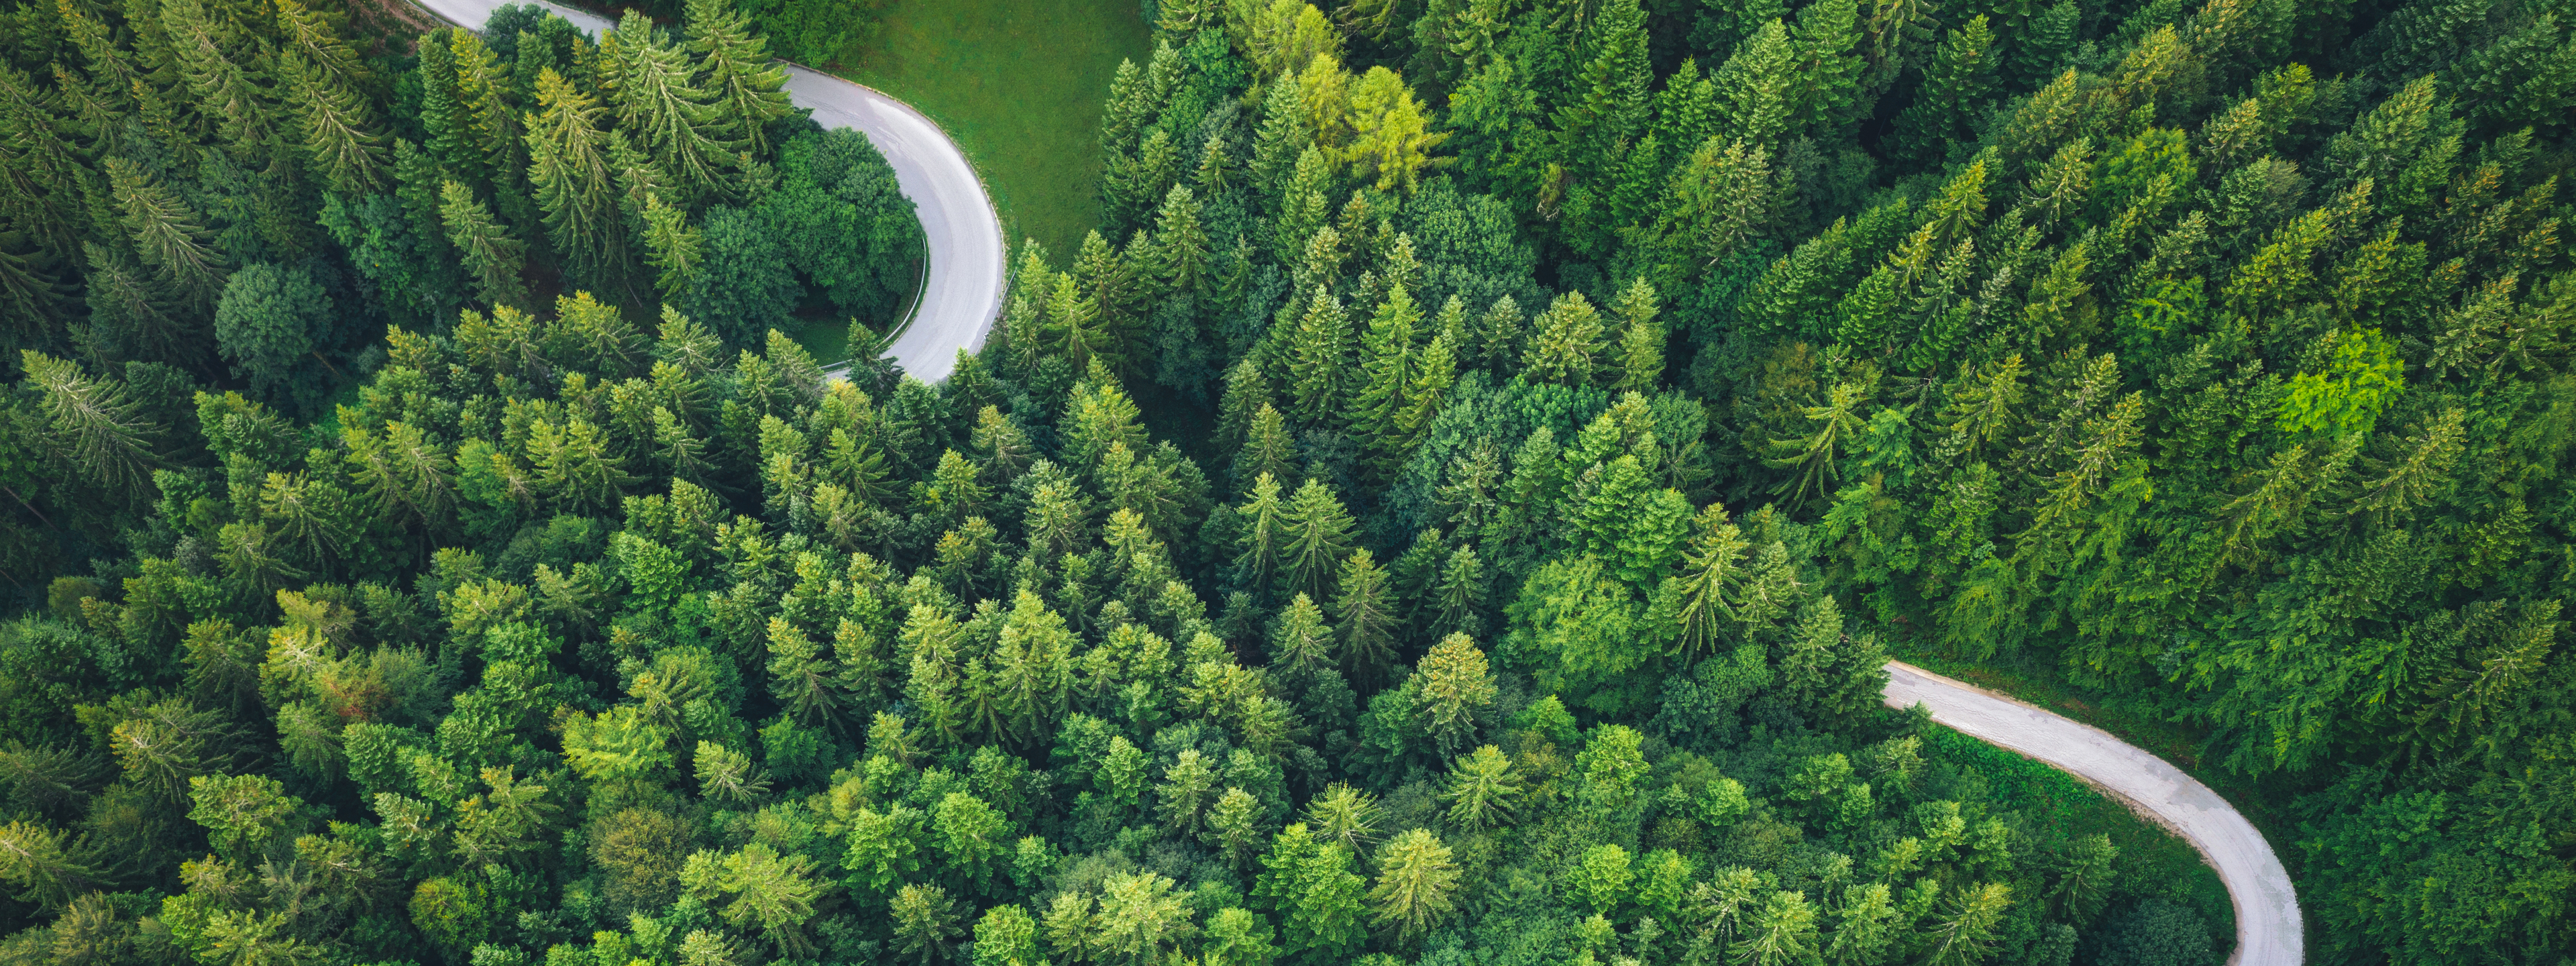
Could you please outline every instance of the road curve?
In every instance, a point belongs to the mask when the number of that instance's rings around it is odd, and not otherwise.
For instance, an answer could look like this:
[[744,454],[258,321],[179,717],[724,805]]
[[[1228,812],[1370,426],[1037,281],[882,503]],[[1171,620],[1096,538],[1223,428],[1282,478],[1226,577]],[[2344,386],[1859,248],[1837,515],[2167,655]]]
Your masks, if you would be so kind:
[[2189,841],[2219,873],[2236,911],[2237,943],[2228,966],[2299,966],[2303,956],[2302,920],[2290,878],[2262,835],[2218,794],[2172,765],[2101,730],[1992,692],[1892,660],[1884,698],[1891,708],[1925,704],[1937,723],[2066,771],[2126,801]]
[[[1000,310],[1005,286],[1006,255],[997,213],[970,162],[938,125],[908,105],[875,90],[790,63],[786,88],[796,106],[811,109],[813,119],[826,127],[852,127],[862,131],[894,168],[901,191],[915,203],[927,240],[927,272],[909,323],[893,340],[886,353],[911,376],[932,384],[944,380],[954,368],[957,352],[979,350]],[[450,22],[478,29],[506,0],[413,0],[417,5]],[[614,25],[602,16],[551,3],[540,4],[594,35]]]

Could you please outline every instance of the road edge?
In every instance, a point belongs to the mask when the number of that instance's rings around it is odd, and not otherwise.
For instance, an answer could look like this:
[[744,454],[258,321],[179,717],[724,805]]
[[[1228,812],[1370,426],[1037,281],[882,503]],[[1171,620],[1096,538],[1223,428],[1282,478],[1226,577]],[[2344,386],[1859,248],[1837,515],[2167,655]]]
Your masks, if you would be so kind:
[[[1936,722],[2002,750],[2052,767],[2118,802],[2132,812],[2185,840],[2220,877],[2236,916],[2236,943],[2224,962],[2229,966],[2243,966],[2250,922],[2259,905],[2230,879],[2207,843],[2171,818],[2139,800],[2047,758],[1969,733],[1941,720],[1941,710],[1925,702]],[[2110,743],[2164,763],[2184,781],[2201,789],[2254,832],[2274,866],[2282,868],[2284,887],[2288,889],[2298,935],[2302,937],[2300,957],[2303,961],[2305,914],[2296,901],[2296,890],[2269,839],[2229,801],[2179,767],[2097,726],[2077,720],[2012,695],[1959,680],[1892,658],[1882,668],[1890,672],[1901,670],[1933,683],[2031,711],[2090,733]],[[1904,709],[1894,697],[1882,696],[1888,707]]]
[[[865,91],[919,120],[940,136],[964,163],[990,216],[989,224],[1001,255],[1001,275],[990,310],[962,351],[970,355],[980,353],[1005,312],[1009,281],[1009,233],[990,185],[976,159],[944,124],[912,103],[865,83],[786,58],[773,56],[772,62]],[[902,316],[879,337],[875,352],[881,358],[889,355],[898,338],[914,325],[926,303],[931,276],[930,253],[925,251],[916,271],[913,291]],[[615,20],[604,14],[551,0],[509,0],[542,7],[579,25],[581,17],[600,21],[604,26],[589,29],[594,33],[615,27]],[[480,33],[480,27],[459,22],[416,0],[389,0],[383,6],[413,11],[433,21]],[[825,368],[827,377],[845,374],[853,359],[846,359]],[[936,360],[953,368],[955,360]],[[917,379],[907,366],[904,374]]]

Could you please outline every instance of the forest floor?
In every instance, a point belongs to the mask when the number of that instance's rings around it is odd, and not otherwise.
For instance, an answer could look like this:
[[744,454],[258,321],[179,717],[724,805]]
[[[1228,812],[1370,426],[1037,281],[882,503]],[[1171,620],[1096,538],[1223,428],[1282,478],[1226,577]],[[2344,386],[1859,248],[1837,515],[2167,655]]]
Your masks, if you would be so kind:
[[1060,264],[1071,256],[1084,233],[1098,223],[1099,121],[1111,79],[1121,59],[1145,60],[1150,54],[1149,31],[1134,0],[897,0],[861,64],[833,72],[900,99],[937,121],[975,164],[995,202],[1009,243],[1035,237]]

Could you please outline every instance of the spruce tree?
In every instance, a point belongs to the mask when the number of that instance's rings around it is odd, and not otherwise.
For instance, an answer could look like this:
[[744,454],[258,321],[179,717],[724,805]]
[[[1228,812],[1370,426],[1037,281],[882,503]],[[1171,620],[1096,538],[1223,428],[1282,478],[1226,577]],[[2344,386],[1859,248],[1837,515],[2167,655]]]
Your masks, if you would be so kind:
[[785,89],[786,69],[771,58],[765,39],[752,30],[748,19],[727,0],[689,0],[685,7],[689,34],[688,51],[698,57],[699,83],[708,93],[716,121],[709,133],[718,143],[737,144],[757,157],[766,153],[769,146],[766,128],[772,122],[795,113]]
[[1388,450],[1400,442],[1402,434],[1395,424],[1406,403],[1406,393],[1417,374],[1417,351],[1413,329],[1422,316],[1405,287],[1393,287],[1372,318],[1361,342],[1359,388],[1345,417],[1357,436],[1370,441],[1381,462],[1392,462]]
[[1237,479],[1255,479],[1265,475],[1284,480],[1295,479],[1300,475],[1297,470],[1298,448],[1284,418],[1268,403],[1264,401],[1251,420],[1246,439],[1236,455],[1232,470]]
[[1394,634],[1398,616],[1398,603],[1390,586],[1389,575],[1365,548],[1353,550],[1340,567],[1333,607],[1338,661],[1353,683],[1366,687],[1382,679],[1394,656]]
[[1286,548],[1287,533],[1286,506],[1281,499],[1279,482],[1272,476],[1265,474],[1256,477],[1244,503],[1235,513],[1241,522],[1238,532],[1238,547],[1233,563],[1235,578],[1242,585],[1265,593],[1281,576],[1281,556]]
[[1924,80],[1913,105],[1899,118],[1897,137],[1899,149],[1926,161],[1940,158],[1952,141],[1972,139],[1969,126],[1982,110],[1983,102],[1993,89],[1996,70],[1987,18],[1980,15],[1948,33],[1924,70]]
[[1620,373],[1613,388],[1625,391],[1651,392],[1656,391],[1664,364],[1663,355],[1665,336],[1663,329],[1655,320],[1660,310],[1654,289],[1640,276],[1621,293],[1614,309],[1621,320],[1620,345]]
[[1568,292],[1557,296],[1549,308],[1534,320],[1533,331],[1522,364],[1529,378],[1535,381],[1577,386],[1589,385],[1599,368],[1601,353],[1605,347],[1603,326],[1598,312],[1580,292]]
[[178,72],[190,96],[189,109],[210,120],[229,153],[246,165],[263,166],[272,158],[276,142],[275,93],[264,87],[244,62],[248,44],[239,35],[239,28],[225,12],[207,9],[202,0],[163,0],[159,7],[159,25],[169,37]]
[[1190,295],[1199,295],[1204,287],[1210,254],[1208,236],[1200,220],[1200,207],[1192,191],[1186,186],[1174,185],[1165,196],[1157,213],[1153,238],[1159,278],[1167,290]]
[[292,50],[278,56],[279,70],[303,119],[303,144],[311,162],[334,192],[353,195],[377,189],[385,183],[387,174],[383,136],[372,130],[366,102],[346,81]]
[[1717,99],[1717,111],[1727,138],[1753,144],[1773,144],[1786,133],[1799,107],[1798,96],[1802,83],[1798,53],[1779,20],[1766,23],[1713,74],[1712,81]]
[[1653,76],[1647,48],[1646,17],[1638,0],[1608,0],[1600,9],[1587,33],[1585,64],[1571,80],[1572,90],[1554,119],[1564,141],[1563,154],[1577,171],[1605,172],[1615,159],[1617,148],[1636,135],[1646,119]]
[[656,286],[665,301],[674,301],[693,286],[704,265],[703,242],[700,232],[688,223],[682,211],[663,202],[658,195],[647,195],[644,215],[645,229],[643,236],[646,249],[645,262],[657,271]]
[[1227,371],[1220,400],[1217,424],[1212,442],[1219,452],[1233,451],[1242,445],[1257,410],[1273,405],[1274,399],[1271,385],[1248,354]]
[[508,102],[509,79],[496,54],[474,34],[460,30],[453,33],[450,44],[456,80],[458,119],[455,133],[461,153],[483,174],[504,217],[523,227],[533,220],[534,212],[523,193],[525,162],[519,115]]
[[732,195],[720,171],[729,164],[731,146],[714,136],[721,130],[714,116],[713,93],[698,86],[686,53],[639,12],[630,9],[612,33],[602,39],[603,86],[614,106],[618,124],[674,181],[679,193],[688,201]]
[[425,34],[414,46],[421,93],[420,121],[428,136],[423,147],[455,176],[482,184],[488,177],[480,151],[476,150],[471,115],[459,90],[453,42],[446,29]]
[[21,363],[31,383],[43,391],[43,403],[54,433],[48,443],[58,446],[87,479],[120,496],[134,493],[149,485],[151,470],[162,462],[156,452],[159,428],[146,420],[122,381],[89,377],[76,363],[22,349]]
[[137,164],[120,157],[105,160],[113,191],[122,211],[121,224],[145,264],[158,270],[160,278],[182,304],[197,312],[210,311],[218,295],[228,266],[223,255],[212,246],[213,234],[205,228],[199,215],[171,189],[154,179]]
[[447,235],[484,301],[495,306],[515,306],[524,303],[527,294],[520,273],[524,265],[525,244],[517,239],[463,183],[451,179],[443,183],[441,217],[447,228]]
[[1290,336],[1287,380],[1295,414],[1303,423],[1318,424],[1339,416],[1347,374],[1349,331],[1340,300],[1322,288],[1317,288]]
[[1865,66],[1860,55],[1859,0],[1818,0],[1800,9],[1792,37],[1799,63],[1791,130],[1823,137],[1834,128],[1848,121],[1859,100],[1861,76]]
[[608,138],[599,126],[604,112],[593,98],[581,92],[550,68],[539,75],[535,92],[540,111],[530,115],[525,138],[530,159],[529,177],[538,206],[543,210],[547,236],[569,274],[593,286],[605,286],[628,275],[627,235],[611,177]]
[[1414,377],[1405,389],[1403,406],[1395,415],[1393,422],[1394,436],[1381,442],[1399,463],[1408,457],[1424,437],[1457,377],[1455,352],[1451,349],[1452,335],[1444,331],[1435,335],[1423,351],[1415,367]]
[[1350,547],[1350,535],[1355,523],[1340,501],[1320,480],[1308,479],[1278,513],[1282,533],[1279,574],[1285,585],[1282,593],[1301,592],[1320,597],[1332,597],[1336,568]]
[[287,48],[299,54],[316,76],[335,89],[353,93],[365,90],[375,82],[360,56],[340,37],[341,25],[335,18],[313,9],[298,0],[271,0],[275,10],[277,32]]

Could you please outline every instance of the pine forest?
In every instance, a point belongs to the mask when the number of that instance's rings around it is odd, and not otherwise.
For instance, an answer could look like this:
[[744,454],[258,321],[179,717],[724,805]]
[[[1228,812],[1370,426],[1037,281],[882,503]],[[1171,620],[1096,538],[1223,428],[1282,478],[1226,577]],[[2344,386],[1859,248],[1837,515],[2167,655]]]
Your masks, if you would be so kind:
[[[0,837],[0,963],[164,966],[1896,966],[2217,966],[2235,945],[2235,909],[2190,848],[2064,775],[1882,702],[1891,657],[2001,670],[2193,741],[2198,768],[2255,820],[2295,882],[2311,963],[2576,964],[2576,655],[2576,486],[2576,52],[2576,5],[2559,0],[1141,0],[1153,42],[1103,92],[1098,227],[1070,251],[1013,238],[999,319],[936,385],[877,355],[915,300],[930,247],[885,154],[790,103],[782,62],[853,58],[882,2],[663,0],[611,11],[599,36],[532,5],[461,30],[396,0],[0,0]],[[817,356],[805,334],[846,329],[852,360]]]

